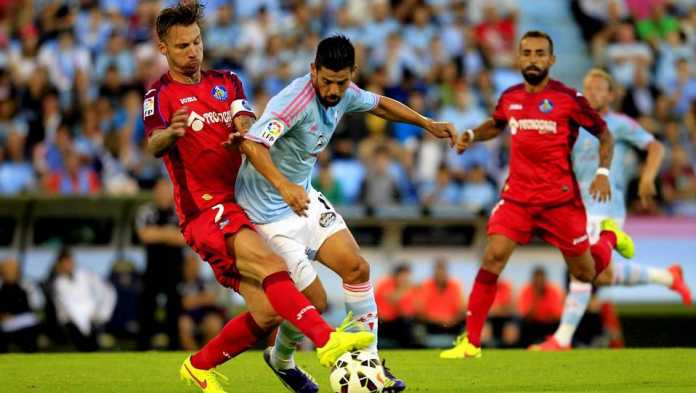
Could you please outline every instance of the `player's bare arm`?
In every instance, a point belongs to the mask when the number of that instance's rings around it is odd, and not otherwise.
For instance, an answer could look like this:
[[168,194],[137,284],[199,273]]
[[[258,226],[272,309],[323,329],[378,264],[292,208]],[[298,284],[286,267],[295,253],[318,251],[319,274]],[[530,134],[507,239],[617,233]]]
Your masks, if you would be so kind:
[[184,107],[180,107],[174,114],[168,127],[164,129],[154,130],[147,143],[147,150],[156,157],[161,157],[175,144],[177,140],[185,135],[187,124],[188,108]]
[[638,194],[644,207],[648,207],[656,194],[655,181],[664,156],[664,147],[659,141],[654,140],[647,145],[646,150],[647,154],[643,171],[640,177]]
[[458,136],[455,147],[458,153],[461,154],[471,146],[475,141],[483,141],[495,138],[504,130],[506,125],[505,122],[501,122],[490,118],[474,129],[467,130]]
[[384,96],[380,96],[379,101],[376,107],[369,112],[387,120],[408,123],[421,127],[434,136],[438,138],[445,138],[450,139],[450,142],[453,146],[456,141],[456,131],[453,124],[448,122],[438,122],[422,115],[398,101]]
[[614,141],[611,133],[605,128],[599,135],[599,167],[600,169],[590,187],[590,193],[595,200],[602,202],[608,202],[611,198],[611,190],[608,173],[600,173],[600,170],[610,168],[613,155],[614,145]]
[[310,202],[307,194],[303,187],[289,181],[278,169],[274,164],[271,158],[269,150],[263,144],[250,140],[246,139],[239,145],[242,152],[247,158],[258,172],[264,176],[278,191],[295,213],[301,216],[306,216],[306,211]]
[[228,140],[222,143],[223,146],[227,148],[236,148],[240,144],[243,139],[243,137],[249,130],[256,120],[254,117],[246,115],[241,115],[234,118],[233,123],[235,127],[233,131],[228,135]]

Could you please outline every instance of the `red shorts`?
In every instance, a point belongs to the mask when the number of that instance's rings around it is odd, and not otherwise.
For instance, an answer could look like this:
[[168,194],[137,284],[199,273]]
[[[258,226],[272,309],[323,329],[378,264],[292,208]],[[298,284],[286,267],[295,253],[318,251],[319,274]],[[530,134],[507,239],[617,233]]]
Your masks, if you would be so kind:
[[241,277],[236,267],[236,259],[228,253],[226,238],[235,234],[245,227],[254,229],[253,225],[243,210],[236,203],[229,202],[216,205],[199,213],[196,217],[187,223],[183,230],[184,240],[203,260],[208,262],[213,270],[217,281],[224,286],[238,291]]
[[525,244],[529,242],[534,232],[539,233],[540,237],[548,243],[558,248],[564,255],[572,257],[582,255],[590,246],[587,233],[585,208],[581,200],[573,200],[563,204],[552,206],[525,206],[519,203],[507,200],[501,200],[492,211],[489,219],[487,231],[489,236],[495,234],[504,235],[519,244]]

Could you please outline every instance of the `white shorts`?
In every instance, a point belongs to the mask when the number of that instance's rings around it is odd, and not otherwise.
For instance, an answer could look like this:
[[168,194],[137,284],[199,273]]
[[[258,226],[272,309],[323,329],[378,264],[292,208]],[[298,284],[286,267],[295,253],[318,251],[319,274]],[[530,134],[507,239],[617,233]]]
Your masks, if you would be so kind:
[[308,192],[310,201],[307,212],[307,216],[299,216],[295,214],[279,221],[267,224],[256,225],[257,231],[270,246],[274,252],[283,257],[288,267],[289,272],[297,288],[301,291],[307,288],[318,276],[313,264],[316,254],[324,241],[337,232],[347,228],[344,220],[341,216],[321,193],[313,189]]
[[599,240],[599,236],[601,232],[601,222],[605,219],[610,218],[614,220],[618,224],[620,228],[623,228],[625,217],[613,217],[598,215],[587,215],[587,231],[589,238],[590,244],[594,244]]

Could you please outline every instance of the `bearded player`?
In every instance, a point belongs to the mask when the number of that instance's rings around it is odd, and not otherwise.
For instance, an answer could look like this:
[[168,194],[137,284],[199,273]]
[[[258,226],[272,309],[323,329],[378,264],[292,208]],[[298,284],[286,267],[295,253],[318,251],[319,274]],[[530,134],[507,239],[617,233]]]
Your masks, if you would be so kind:
[[[236,187],[239,202],[256,225],[259,232],[277,253],[283,257],[296,284],[310,299],[323,299],[325,294],[311,261],[317,260],[338,274],[343,282],[346,310],[376,334],[378,321],[374,292],[370,282],[369,265],[361,255],[357,244],[342,218],[325,197],[311,187],[311,173],[319,153],[326,148],[336,127],[343,114],[351,112],[368,112],[389,120],[411,123],[439,138],[449,138],[454,142],[454,127],[451,123],[437,122],[423,116],[397,101],[362,90],[351,81],[356,71],[354,46],[343,35],[324,38],[319,44],[310,73],[295,80],[270,100],[262,116],[251,128],[241,143],[241,149],[247,158],[241,168]],[[304,380],[295,378],[293,354],[302,334],[289,324],[282,323],[274,347],[265,353],[265,359],[281,380],[295,392],[316,392],[319,387]],[[405,384],[385,369],[387,379],[384,391],[393,392],[405,390]],[[376,341],[369,349],[377,352]]]
[[199,22],[203,8],[195,2],[164,9],[157,18],[156,23],[160,51],[168,61],[169,71],[154,83],[144,99],[143,114],[148,139],[147,150],[163,159],[174,186],[174,197],[181,230],[187,243],[213,268],[217,280],[224,286],[239,292],[244,297],[249,311],[237,316],[226,324],[222,331],[197,353],[187,358],[180,369],[181,378],[208,393],[224,392],[216,376],[215,367],[249,348],[279,324],[281,317],[308,336],[318,348],[317,353],[322,364],[328,366],[346,351],[370,345],[375,338],[370,332],[348,333],[341,326],[336,332],[322,318],[317,310],[295,287],[282,258],[274,253],[255,232],[254,227],[240,207],[235,202],[235,180],[241,161],[240,152],[222,147],[230,132],[245,132],[254,121],[254,113],[246,102],[242,84],[235,74],[230,72],[202,71],[203,47]]
[[[572,152],[573,169],[581,190],[582,196],[587,212],[588,233],[590,237],[590,242],[595,242],[600,230],[600,222],[609,217],[622,226],[625,220],[626,211],[624,192],[627,180],[624,174],[626,157],[632,146],[646,152],[645,165],[640,178],[638,193],[644,205],[649,204],[656,192],[654,184],[663,156],[663,147],[653,136],[632,119],[625,115],[611,111],[610,106],[613,96],[613,80],[609,74],[599,69],[593,69],[586,75],[583,85],[584,94],[593,108],[602,115],[615,140],[614,157],[609,176],[613,192],[612,200],[608,203],[596,203],[586,191],[598,166],[597,141],[585,131],[581,130]],[[650,267],[623,261],[614,261],[595,281],[595,285],[608,286],[630,286],[656,284],[672,289],[680,295],[684,304],[691,305],[691,293],[684,280],[681,266],[673,265],[665,269]],[[586,310],[591,297],[592,284],[572,280],[570,285],[559,327],[555,333],[542,343],[530,346],[530,350],[551,351],[567,350],[571,348],[572,338]]]
[[454,347],[441,353],[441,358],[477,358],[481,356],[481,331],[495,296],[498,278],[517,245],[528,243],[534,232],[539,233],[542,239],[560,250],[572,275],[580,281],[591,282],[609,265],[614,247],[623,255],[630,256],[633,252],[633,242],[613,221],[604,220],[598,241],[590,247],[586,227],[586,213],[571,164],[571,150],[582,126],[599,140],[599,166],[589,188],[590,196],[600,202],[607,202],[611,197],[609,174],[612,159],[613,139],[604,121],[580,93],[549,77],[548,73],[555,60],[552,40],[547,34],[539,31],[529,31],[522,37],[518,46],[517,61],[525,82],[509,88],[501,96],[492,117],[475,129],[469,129],[460,135],[456,147],[460,154],[473,143],[494,138],[509,127],[511,135],[511,155],[509,175],[501,193],[501,200],[492,211],[488,223],[488,242],[484,252],[482,265],[476,277],[469,300],[466,326],[467,332],[458,338]]

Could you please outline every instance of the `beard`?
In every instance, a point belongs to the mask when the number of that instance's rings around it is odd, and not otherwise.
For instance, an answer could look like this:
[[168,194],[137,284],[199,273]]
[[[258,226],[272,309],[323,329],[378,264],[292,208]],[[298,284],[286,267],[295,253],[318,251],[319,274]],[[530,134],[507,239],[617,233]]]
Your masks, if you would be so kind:
[[[540,69],[536,67],[527,67],[522,73],[523,77],[527,83],[534,86],[539,85],[548,75],[548,69]],[[529,72],[529,71],[536,71],[535,75]]]
[[[320,103],[325,107],[333,107],[337,105],[340,101],[340,97],[338,96],[334,96],[324,97],[318,92],[320,91],[316,91],[316,95],[319,99]],[[326,99],[331,97],[331,100]]]

